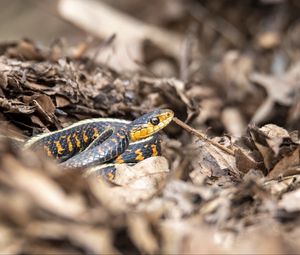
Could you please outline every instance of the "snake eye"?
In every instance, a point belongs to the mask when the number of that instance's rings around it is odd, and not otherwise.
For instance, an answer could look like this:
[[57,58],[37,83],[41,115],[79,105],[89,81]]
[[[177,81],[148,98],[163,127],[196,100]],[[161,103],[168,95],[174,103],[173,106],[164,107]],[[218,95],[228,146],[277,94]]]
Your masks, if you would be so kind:
[[150,119],[150,123],[154,125],[158,125],[160,122],[159,118],[158,117],[154,117]]

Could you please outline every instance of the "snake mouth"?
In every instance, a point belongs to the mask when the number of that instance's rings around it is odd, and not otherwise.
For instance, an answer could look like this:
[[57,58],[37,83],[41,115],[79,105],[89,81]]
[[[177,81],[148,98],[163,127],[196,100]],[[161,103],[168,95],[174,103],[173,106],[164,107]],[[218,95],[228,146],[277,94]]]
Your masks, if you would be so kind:
[[130,133],[131,141],[135,141],[143,139],[148,137],[152,135],[167,126],[172,120],[174,116],[174,112],[172,110],[166,109],[160,109],[150,113],[145,116],[140,117],[141,119],[145,118],[145,119],[144,123],[141,123],[133,127]]

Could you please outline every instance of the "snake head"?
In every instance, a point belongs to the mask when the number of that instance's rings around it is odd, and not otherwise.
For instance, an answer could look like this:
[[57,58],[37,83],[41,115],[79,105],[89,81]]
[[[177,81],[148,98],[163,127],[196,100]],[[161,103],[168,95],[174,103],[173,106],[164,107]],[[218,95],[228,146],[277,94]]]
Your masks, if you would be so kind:
[[131,141],[135,141],[143,139],[150,136],[155,133],[167,126],[171,121],[173,118],[174,114],[172,110],[166,109],[157,109],[153,111],[144,115],[143,115],[135,120],[130,124],[130,135]]

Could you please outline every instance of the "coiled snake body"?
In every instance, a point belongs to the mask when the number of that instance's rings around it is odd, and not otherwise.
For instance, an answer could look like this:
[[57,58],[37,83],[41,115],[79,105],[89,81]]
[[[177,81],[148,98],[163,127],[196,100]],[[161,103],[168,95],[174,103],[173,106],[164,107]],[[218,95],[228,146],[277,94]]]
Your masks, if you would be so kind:
[[25,147],[35,150],[44,150],[47,155],[58,160],[63,167],[68,168],[84,168],[102,164],[104,169],[108,166],[105,172],[112,176],[113,164],[128,163],[134,163],[153,156],[161,155],[159,134],[157,132],[169,124],[175,114],[170,110],[157,109],[142,116],[132,121],[109,118],[97,118],[80,121],[72,125],[61,130],[35,136],[31,138],[25,143]]

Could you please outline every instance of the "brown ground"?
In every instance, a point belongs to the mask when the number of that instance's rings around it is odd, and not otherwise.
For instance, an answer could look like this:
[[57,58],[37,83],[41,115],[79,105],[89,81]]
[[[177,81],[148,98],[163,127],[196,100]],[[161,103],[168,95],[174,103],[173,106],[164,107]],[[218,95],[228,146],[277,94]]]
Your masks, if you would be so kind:
[[[146,254],[203,253],[300,253],[299,213],[300,209],[299,170],[300,164],[298,131],[300,127],[299,83],[300,63],[300,25],[299,21],[300,5],[297,1],[272,0],[250,1],[185,1],[181,0],[151,1],[117,0],[109,9],[102,1],[63,0],[56,2],[25,1],[6,4],[7,14],[1,15],[0,37],[0,132],[2,136],[0,146],[0,253],[70,253],[74,254],[91,253],[142,253]],[[40,153],[25,150],[6,137],[25,139],[39,133],[56,130],[82,119],[107,116],[125,119],[133,119],[157,107],[173,109],[176,117],[195,129],[181,127],[174,122],[166,128],[163,137],[163,157],[148,159],[132,167],[120,166],[114,183],[108,183],[80,171],[63,171],[56,163],[44,158]]]

